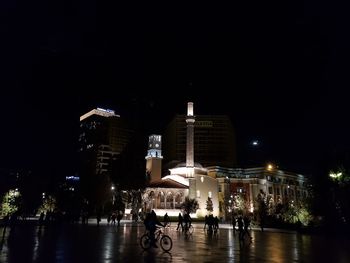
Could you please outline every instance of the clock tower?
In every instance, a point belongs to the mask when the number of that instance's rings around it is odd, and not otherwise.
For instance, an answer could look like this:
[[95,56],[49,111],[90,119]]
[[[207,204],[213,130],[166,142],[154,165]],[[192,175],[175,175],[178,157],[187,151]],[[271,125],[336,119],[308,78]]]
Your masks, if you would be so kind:
[[147,156],[145,157],[146,161],[146,173],[148,177],[150,183],[161,180],[161,166],[163,157],[161,151],[161,135],[154,135],[154,134],[149,136],[149,138]]

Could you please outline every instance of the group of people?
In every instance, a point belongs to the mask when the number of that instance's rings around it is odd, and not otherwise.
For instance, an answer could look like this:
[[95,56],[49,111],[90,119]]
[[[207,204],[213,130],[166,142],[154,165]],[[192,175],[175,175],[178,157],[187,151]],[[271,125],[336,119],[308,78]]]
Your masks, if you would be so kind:
[[[115,212],[114,212],[110,214],[108,214],[107,221],[108,226],[110,224],[116,225],[114,224],[116,224],[116,220],[117,220],[117,224],[118,228],[120,226],[120,222],[123,217],[123,212],[121,211],[117,211]],[[98,225],[99,223],[99,218],[97,217]]]
[[219,220],[217,216],[214,217],[211,213],[208,217],[208,215],[205,216],[204,228],[205,230],[208,225],[207,231],[209,232],[216,231],[219,229]]
[[183,217],[181,213],[179,213],[178,218],[178,224],[176,230],[178,231],[181,226],[181,228],[182,231],[186,231],[190,228],[192,221],[192,219],[188,213],[185,213]]
[[[160,222],[154,210],[147,214],[144,223],[147,230],[149,231],[151,240],[151,244],[154,248],[158,246],[155,244],[155,232],[158,226],[164,227],[168,225],[170,221],[170,218],[167,213],[164,216],[164,223]],[[238,227],[239,237],[239,241],[243,241],[247,235],[250,241],[252,238],[249,231],[251,220],[250,215],[243,215],[245,216],[240,215],[236,218],[233,214],[232,218],[232,222],[234,235],[236,231],[236,226]],[[205,216],[205,220],[204,229],[207,229],[208,232],[213,231],[217,231],[219,228],[219,220],[217,216],[209,215],[210,216]],[[182,231],[186,231],[190,228],[192,220],[189,214],[183,214],[179,213],[178,217],[177,232],[180,227]]]
[[244,241],[246,235],[247,236],[248,236],[251,241],[252,238],[248,229],[250,228],[251,220],[250,216],[246,214],[245,216],[240,215],[236,218],[233,214],[232,218],[232,222],[234,234],[236,231],[236,225],[238,226],[239,238],[240,241]]
[[[151,246],[156,247],[157,247],[156,243],[155,234],[156,231],[158,226],[162,227],[166,227],[170,222],[170,218],[168,214],[166,212],[163,219],[163,223],[160,222],[154,210],[151,211],[151,212],[147,214],[144,220],[144,224],[146,228],[149,232],[151,241]],[[178,218],[178,224],[176,230],[178,231],[181,226],[181,231],[187,231],[191,226],[192,220],[189,214],[184,214],[184,216],[183,217],[181,213],[179,213]]]

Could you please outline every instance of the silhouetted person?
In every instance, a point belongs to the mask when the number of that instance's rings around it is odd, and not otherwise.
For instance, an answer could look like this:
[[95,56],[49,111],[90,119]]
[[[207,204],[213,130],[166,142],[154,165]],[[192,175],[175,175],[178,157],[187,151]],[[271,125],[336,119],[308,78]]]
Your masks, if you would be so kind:
[[151,246],[157,248],[157,245],[154,243],[156,242],[155,237],[155,232],[157,228],[157,225],[161,226],[165,227],[164,226],[158,219],[154,210],[152,210],[152,212],[146,216],[146,218],[144,222],[146,228],[149,232],[151,241]]
[[181,213],[179,213],[178,218],[178,223],[176,231],[177,230],[178,230],[181,225],[181,229],[183,232],[183,218]]
[[120,226],[120,222],[123,216],[123,212],[122,211],[118,211],[117,220],[117,226],[119,227]]
[[236,228],[236,219],[234,213],[232,216],[232,221],[233,231],[234,235],[236,231],[235,226]]
[[169,224],[170,220],[170,218],[167,213],[165,213],[164,217],[163,221],[164,219],[164,225],[167,226]]
[[101,220],[101,211],[100,208],[97,212],[96,217],[97,223],[97,225],[98,227]]
[[184,215],[184,219],[185,227],[186,231],[189,230],[189,229],[191,225],[192,220],[189,213],[187,213]]
[[243,219],[244,223],[244,229],[243,236],[247,235],[246,234],[248,235],[251,240],[252,238],[248,230],[248,229],[250,225],[250,221],[251,221],[248,215],[245,215]]
[[215,221],[213,216],[211,213],[208,217],[208,223],[207,221],[208,227],[208,233],[211,233],[213,230],[215,222],[213,221]]
[[111,218],[111,222],[114,226],[116,223],[116,214],[117,213],[113,212]]
[[202,229],[206,229],[206,227],[208,224],[208,215],[206,215],[204,221],[204,228]]
[[219,228],[219,220],[217,216],[215,216],[214,221],[214,229],[216,232]]
[[242,218],[240,215],[237,220],[239,235],[239,240],[242,241],[243,241],[244,231],[243,226],[244,228],[244,223]]

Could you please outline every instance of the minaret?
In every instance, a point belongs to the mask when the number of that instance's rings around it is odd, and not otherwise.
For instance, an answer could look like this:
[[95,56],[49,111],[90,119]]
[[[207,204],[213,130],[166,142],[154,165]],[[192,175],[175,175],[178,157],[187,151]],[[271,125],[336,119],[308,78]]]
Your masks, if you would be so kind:
[[149,177],[149,183],[152,183],[156,181],[160,181],[161,179],[161,169],[162,161],[163,157],[161,151],[161,135],[150,135],[149,138],[148,148],[147,155],[145,158],[146,160],[146,170],[147,174]]
[[186,167],[188,171],[187,176],[188,177],[193,177],[194,159],[194,126],[195,118],[193,112],[193,102],[188,102],[187,107],[187,115],[186,119],[187,127],[186,148]]

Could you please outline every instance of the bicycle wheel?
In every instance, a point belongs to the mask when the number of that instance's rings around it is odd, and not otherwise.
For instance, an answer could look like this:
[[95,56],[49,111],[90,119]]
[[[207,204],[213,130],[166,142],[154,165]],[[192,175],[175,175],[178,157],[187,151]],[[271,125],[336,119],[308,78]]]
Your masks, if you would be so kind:
[[172,248],[173,242],[172,244],[172,239],[167,235],[163,235],[160,240],[160,245],[163,250],[167,252],[171,250]]
[[151,245],[151,241],[149,235],[145,234],[143,235],[142,235],[140,239],[140,243],[141,247],[145,250],[149,249]]

